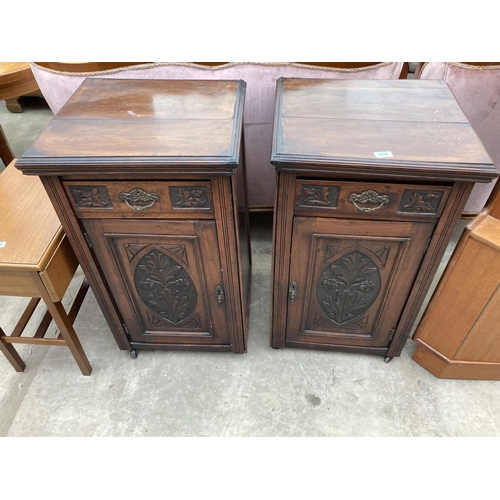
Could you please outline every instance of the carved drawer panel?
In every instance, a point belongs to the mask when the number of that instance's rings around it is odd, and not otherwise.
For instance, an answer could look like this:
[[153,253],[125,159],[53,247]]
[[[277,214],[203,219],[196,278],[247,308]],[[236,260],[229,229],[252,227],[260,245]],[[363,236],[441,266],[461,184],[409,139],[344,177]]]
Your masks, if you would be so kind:
[[335,216],[340,215],[367,218],[414,218],[415,216],[419,219],[439,217],[452,187],[444,186],[415,185],[354,182],[341,182],[300,179],[296,181],[295,214],[312,215],[317,214],[323,216]]
[[196,219],[213,218],[213,204],[209,181],[164,181],[152,182],[134,181],[90,182],[68,181],[64,185],[71,203],[80,218],[191,218],[195,215]]

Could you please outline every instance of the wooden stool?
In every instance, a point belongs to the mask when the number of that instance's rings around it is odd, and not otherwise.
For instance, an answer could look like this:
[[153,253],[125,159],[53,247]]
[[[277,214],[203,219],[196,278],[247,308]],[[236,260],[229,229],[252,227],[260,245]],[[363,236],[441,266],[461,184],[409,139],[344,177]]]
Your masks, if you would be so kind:
[[[8,336],[0,327],[0,351],[4,354],[15,369],[21,373],[26,366],[12,345],[16,343],[68,346],[84,376],[90,375],[92,369],[73,327],[73,323],[88,289],[88,283],[84,279],[68,315],[61,302],[78,266],[78,262],[42,185],[38,177],[24,176],[14,166],[13,161],[0,175],[0,295],[33,297],[12,333]],[[48,309],[33,337],[23,337],[22,334],[41,298]],[[56,338],[44,338],[45,334],[53,318],[61,334]]]

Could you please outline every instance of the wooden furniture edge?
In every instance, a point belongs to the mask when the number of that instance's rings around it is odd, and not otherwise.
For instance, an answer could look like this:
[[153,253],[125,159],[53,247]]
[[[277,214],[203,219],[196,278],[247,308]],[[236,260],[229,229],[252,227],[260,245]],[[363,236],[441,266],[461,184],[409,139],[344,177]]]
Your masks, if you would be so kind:
[[482,380],[500,380],[500,364],[485,363],[455,360],[450,360],[419,339],[416,339],[417,347],[411,359],[438,378],[449,379]]

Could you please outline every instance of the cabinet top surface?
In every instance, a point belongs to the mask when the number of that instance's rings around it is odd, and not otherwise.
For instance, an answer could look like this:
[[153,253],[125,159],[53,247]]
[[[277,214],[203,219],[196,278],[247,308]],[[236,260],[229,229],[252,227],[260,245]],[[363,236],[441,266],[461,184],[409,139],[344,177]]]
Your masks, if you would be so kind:
[[498,172],[446,83],[439,80],[328,80],[282,78],[278,80],[272,157],[272,161],[279,169],[290,170],[331,167],[332,171],[339,167],[347,170],[386,174],[412,175],[427,174],[431,177],[455,180],[488,181],[498,176]]
[[16,164],[19,168],[36,166],[65,164],[69,167],[80,165],[113,165],[132,164],[141,165],[176,164],[219,165],[224,166],[237,164],[239,153],[245,85],[243,81],[124,80],[120,79],[87,78]]

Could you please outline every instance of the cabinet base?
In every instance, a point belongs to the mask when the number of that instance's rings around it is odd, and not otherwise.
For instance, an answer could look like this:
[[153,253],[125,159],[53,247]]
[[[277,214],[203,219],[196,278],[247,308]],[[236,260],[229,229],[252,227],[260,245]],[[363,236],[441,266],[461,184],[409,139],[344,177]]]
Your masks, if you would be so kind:
[[230,344],[226,345],[210,345],[188,344],[169,344],[151,343],[147,343],[131,342],[130,345],[133,350],[169,350],[192,351],[208,351],[227,352],[231,352],[232,348]]
[[449,379],[482,380],[500,380],[500,363],[456,361],[447,358],[420,341],[417,341],[417,347],[412,357],[413,360],[438,378]]
[[310,349],[326,350],[347,352],[365,354],[372,354],[382,356],[386,356],[389,348],[361,347],[326,344],[312,343],[308,342],[292,341],[285,341],[285,347],[305,348]]

